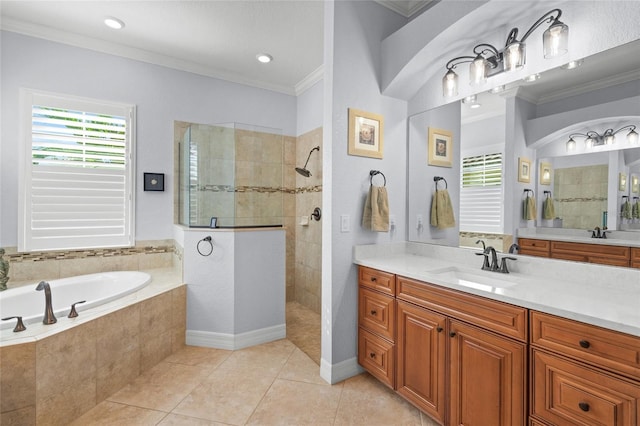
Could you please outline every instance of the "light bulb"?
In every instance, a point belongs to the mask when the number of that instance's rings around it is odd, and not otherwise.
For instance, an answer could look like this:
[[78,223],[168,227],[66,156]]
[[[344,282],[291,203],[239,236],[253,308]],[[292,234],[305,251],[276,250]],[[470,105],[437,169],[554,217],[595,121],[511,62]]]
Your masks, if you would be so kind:
[[548,59],[560,56],[568,52],[568,26],[561,22],[556,20],[543,34],[543,45],[544,57]]
[[604,144],[607,145],[611,145],[615,143],[615,135],[613,134],[608,134],[604,136]]
[[474,86],[480,85],[486,83],[487,79],[487,70],[489,66],[488,63],[482,56],[478,55],[470,64],[469,70],[470,82],[471,85]]
[[575,151],[576,147],[576,143],[574,139],[572,138],[571,138],[567,141],[566,146],[566,150],[569,152]]
[[525,59],[526,53],[525,48],[525,43],[515,41],[505,47],[503,54],[504,60],[504,65],[505,71],[514,71],[523,67],[525,63]]
[[633,129],[631,129],[629,133],[627,135],[627,139],[629,143],[634,145],[638,144],[640,140],[639,138],[639,134]]
[[594,142],[595,142],[593,137],[588,137],[585,141],[585,147],[586,149],[590,149],[594,146]]
[[456,73],[451,69],[449,69],[443,78],[443,93],[444,97],[448,98],[452,97],[457,96],[458,92],[458,77]]

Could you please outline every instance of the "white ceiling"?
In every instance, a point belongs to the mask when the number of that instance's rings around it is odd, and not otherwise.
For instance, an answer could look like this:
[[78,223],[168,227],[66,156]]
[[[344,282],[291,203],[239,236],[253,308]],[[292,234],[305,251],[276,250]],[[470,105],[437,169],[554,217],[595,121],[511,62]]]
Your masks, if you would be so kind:
[[[303,91],[322,77],[323,51],[323,2],[315,0],[231,0],[152,0],[140,1],[70,0],[64,1],[42,0],[0,0],[0,25],[2,29],[200,74],[294,95]],[[380,0],[379,3],[408,17],[424,9],[430,0]],[[106,16],[115,17],[125,22],[124,29],[115,31],[105,26],[103,21]],[[257,53],[268,53],[275,58],[270,64],[259,63],[255,58]]]

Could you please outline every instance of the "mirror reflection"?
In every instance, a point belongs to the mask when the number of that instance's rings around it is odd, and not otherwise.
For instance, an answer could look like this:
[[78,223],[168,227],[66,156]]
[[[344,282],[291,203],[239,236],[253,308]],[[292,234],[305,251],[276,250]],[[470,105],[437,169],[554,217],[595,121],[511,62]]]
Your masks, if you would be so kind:
[[[613,145],[590,145],[577,135],[575,148],[568,150],[569,136],[591,130],[603,135],[607,129],[615,130],[628,125],[640,125],[640,40],[584,59],[578,67],[562,67],[545,72],[532,82],[522,81],[484,93],[409,117],[409,197],[408,216],[410,241],[478,248],[477,241],[482,239],[499,250],[507,251],[515,239],[519,228],[581,230],[582,235],[596,227],[614,230],[640,230],[640,218],[623,216],[623,203],[639,201],[638,181],[640,177],[640,149],[633,138],[626,138],[628,129],[617,134]],[[429,225],[429,208],[434,191],[433,176],[446,177],[456,217],[456,227],[445,230],[432,229]],[[428,127],[444,128],[453,132],[454,164],[449,168],[428,166],[427,159]],[[536,197],[536,220],[524,220],[522,206],[526,188]],[[546,197],[553,198],[554,218],[544,217],[543,202]]]

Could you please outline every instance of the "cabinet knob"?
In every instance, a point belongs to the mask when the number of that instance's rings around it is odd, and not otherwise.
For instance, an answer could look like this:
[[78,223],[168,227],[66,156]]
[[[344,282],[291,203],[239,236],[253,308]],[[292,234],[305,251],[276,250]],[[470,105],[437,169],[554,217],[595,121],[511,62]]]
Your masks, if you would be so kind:
[[369,354],[370,358],[375,358],[376,356],[376,354],[372,352]]
[[586,349],[590,347],[590,342],[586,340],[582,340],[578,342],[581,347]]
[[443,328],[439,326],[436,328],[437,333],[438,332],[439,333],[443,331]]
[[376,282],[377,280],[377,278],[375,277],[371,277],[371,282]]
[[371,310],[370,313],[372,316],[376,316],[377,315],[377,311],[375,310]]
[[585,412],[588,412],[590,408],[589,404],[585,402],[580,402],[578,405],[581,410]]
[[456,336],[456,332],[453,331],[449,333],[450,337],[454,337]]

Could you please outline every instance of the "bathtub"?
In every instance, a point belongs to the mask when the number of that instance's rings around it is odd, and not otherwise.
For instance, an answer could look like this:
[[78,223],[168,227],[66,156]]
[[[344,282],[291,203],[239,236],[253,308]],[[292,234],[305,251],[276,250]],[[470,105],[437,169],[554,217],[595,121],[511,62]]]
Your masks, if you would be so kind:
[[[151,277],[148,273],[136,271],[118,271],[97,273],[49,281],[51,291],[54,314],[58,318],[68,315],[72,304],[86,299],[86,303],[76,305],[77,312],[84,311],[136,292],[150,283]],[[45,308],[45,296],[44,291],[36,291],[37,282],[30,285],[22,286],[0,292],[0,311],[2,318],[14,316],[22,316],[25,325],[42,321]],[[0,322],[0,330],[14,328],[16,320]]]

